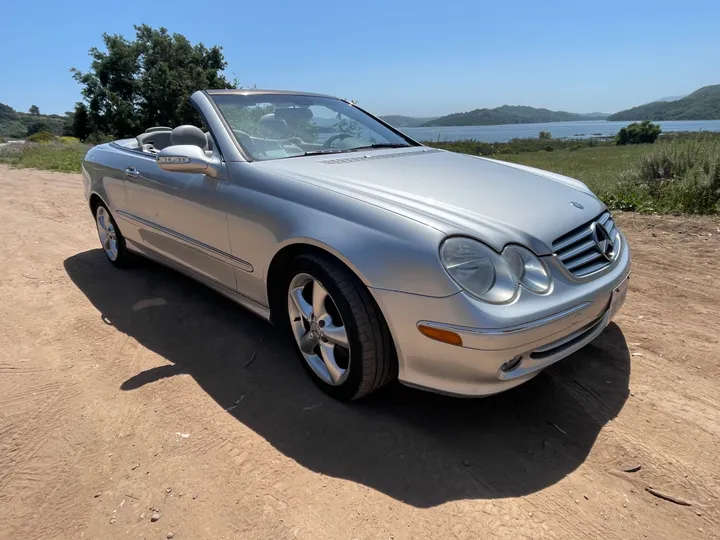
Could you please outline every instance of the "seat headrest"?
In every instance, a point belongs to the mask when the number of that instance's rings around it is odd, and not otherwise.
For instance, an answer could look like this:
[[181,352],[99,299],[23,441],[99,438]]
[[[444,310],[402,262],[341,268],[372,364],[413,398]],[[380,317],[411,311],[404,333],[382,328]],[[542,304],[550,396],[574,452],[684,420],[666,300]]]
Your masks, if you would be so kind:
[[277,108],[274,112],[275,118],[291,123],[313,119],[313,113],[309,108],[299,107],[287,107],[285,108]]
[[258,122],[258,127],[265,132],[266,135],[276,138],[281,138],[285,136],[288,130],[286,120],[276,118],[274,113],[263,115]]
[[173,145],[194,145],[203,149],[207,149],[207,139],[204,132],[198,127],[191,125],[182,125],[172,130],[171,135],[171,140]]

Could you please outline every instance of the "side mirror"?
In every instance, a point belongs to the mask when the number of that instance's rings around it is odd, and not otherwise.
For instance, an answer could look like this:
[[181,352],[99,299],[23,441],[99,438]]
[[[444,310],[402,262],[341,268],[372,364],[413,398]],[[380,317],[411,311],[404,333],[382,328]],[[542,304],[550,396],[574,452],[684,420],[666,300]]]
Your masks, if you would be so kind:
[[219,160],[207,156],[203,149],[194,145],[173,145],[161,150],[156,159],[158,166],[165,171],[204,174],[215,178],[218,174]]

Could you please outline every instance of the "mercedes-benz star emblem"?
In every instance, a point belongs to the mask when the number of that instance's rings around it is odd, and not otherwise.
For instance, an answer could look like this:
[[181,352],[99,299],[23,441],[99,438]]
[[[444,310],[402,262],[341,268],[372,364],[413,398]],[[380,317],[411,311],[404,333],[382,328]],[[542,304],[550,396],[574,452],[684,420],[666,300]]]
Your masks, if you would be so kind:
[[584,209],[584,206],[578,202],[572,201],[569,203],[576,208],[581,210]]
[[599,251],[608,261],[612,261],[614,257],[614,242],[604,225],[598,222],[594,222],[591,227],[593,239]]

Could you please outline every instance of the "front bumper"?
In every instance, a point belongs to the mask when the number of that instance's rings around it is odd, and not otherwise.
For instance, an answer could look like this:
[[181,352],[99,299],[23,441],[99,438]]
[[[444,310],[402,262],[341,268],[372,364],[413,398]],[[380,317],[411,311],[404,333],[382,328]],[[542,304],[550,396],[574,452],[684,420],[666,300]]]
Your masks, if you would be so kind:
[[[509,389],[531,379],[544,368],[566,357],[595,339],[609,323],[624,302],[631,265],[631,253],[623,236],[623,249],[610,267],[592,280],[576,280],[561,268],[560,262],[551,258],[548,262],[554,277],[553,289],[547,295],[536,295],[523,290],[512,304],[499,306],[483,303],[462,292],[442,299],[378,289],[371,290],[385,315],[397,348],[399,364],[399,380],[405,384],[443,393],[465,396],[489,395]],[[416,326],[420,323],[453,331],[462,337],[463,346],[455,346],[432,340],[419,332]],[[519,356],[520,362],[512,370],[504,371],[500,367]]]

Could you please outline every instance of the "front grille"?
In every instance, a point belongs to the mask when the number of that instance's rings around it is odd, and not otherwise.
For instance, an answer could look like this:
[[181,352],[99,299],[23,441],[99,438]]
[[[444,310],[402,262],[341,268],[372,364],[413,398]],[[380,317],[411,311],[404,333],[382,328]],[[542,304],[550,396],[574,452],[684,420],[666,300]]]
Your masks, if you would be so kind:
[[578,277],[583,277],[603,269],[612,263],[604,256],[594,238],[593,231],[594,223],[602,224],[614,242],[614,257],[616,257],[620,249],[615,223],[609,212],[605,212],[598,218],[582,226],[559,238],[553,242],[553,251],[569,272]]

